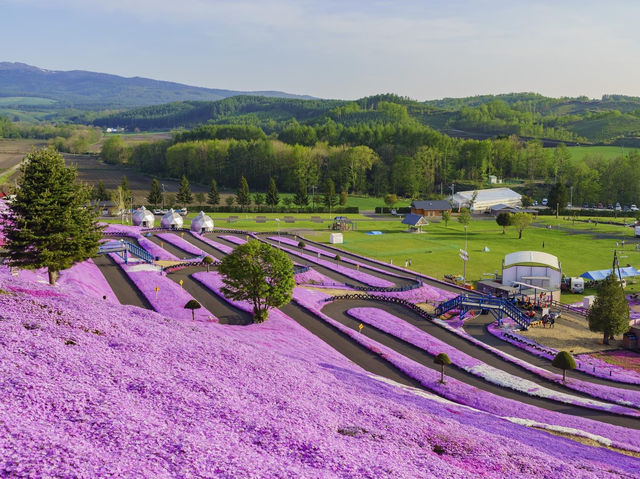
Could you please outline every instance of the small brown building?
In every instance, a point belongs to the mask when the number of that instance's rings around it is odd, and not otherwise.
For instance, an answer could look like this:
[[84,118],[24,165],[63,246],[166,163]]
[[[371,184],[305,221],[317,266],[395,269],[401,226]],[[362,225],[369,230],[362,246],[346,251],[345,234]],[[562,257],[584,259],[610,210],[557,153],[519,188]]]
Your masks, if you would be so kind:
[[421,201],[413,201],[411,204],[411,213],[414,214],[426,217],[431,217],[442,216],[442,213],[445,211],[451,212],[452,208],[450,204],[447,200],[425,200]]

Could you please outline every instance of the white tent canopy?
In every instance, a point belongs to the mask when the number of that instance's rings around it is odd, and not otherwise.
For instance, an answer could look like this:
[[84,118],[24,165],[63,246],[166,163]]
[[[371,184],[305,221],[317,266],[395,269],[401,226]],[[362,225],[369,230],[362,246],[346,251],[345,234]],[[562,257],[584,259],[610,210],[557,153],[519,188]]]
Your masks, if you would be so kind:
[[448,197],[454,208],[466,207],[470,207],[474,193],[477,192],[477,196],[473,204],[472,211],[477,212],[483,212],[489,210],[492,206],[500,204],[510,207],[521,206],[522,202],[522,196],[509,188],[494,188],[490,189],[462,191]]
[[163,216],[161,222],[161,227],[164,228],[177,229],[182,228],[183,224],[183,219],[181,215],[177,212],[172,209],[167,213]]
[[155,218],[154,214],[143,206],[140,207],[140,208],[134,211],[132,220],[134,226],[140,226],[148,228],[152,228],[154,226]]
[[560,264],[558,258],[555,256],[547,253],[536,251],[520,251],[512,253],[506,255],[504,259],[504,267],[508,267],[512,265],[526,263],[541,264],[556,269],[560,270]]
[[214,227],[214,222],[212,218],[201,211],[192,221],[190,227],[191,231],[199,233],[212,231]]

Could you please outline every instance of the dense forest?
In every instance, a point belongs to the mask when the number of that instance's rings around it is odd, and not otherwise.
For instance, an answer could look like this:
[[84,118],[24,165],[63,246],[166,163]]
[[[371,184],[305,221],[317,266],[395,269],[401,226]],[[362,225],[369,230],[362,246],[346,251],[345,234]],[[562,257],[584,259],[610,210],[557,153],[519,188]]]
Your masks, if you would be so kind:
[[545,148],[536,140],[524,141],[515,136],[482,141],[452,138],[415,123],[380,124],[349,126],[338,124],[329,129],[326,124],[317,128],[292,122],[277,136],[267,136],[259,127],[209,125],[187,132],[177,132],[172,140],[144,143],[130,147],[118,136],[109,138],[104,144],[102,155],[107,162],[127,165],[154,176],[178,178],[184,175],[192,182],[207,184],[214,178],[222,188],[235,189],[241,176],[245,177],[253,190],[266,191],[270,178],[275,178],[279,190],[296,192],[302,184],[305,188],[317,187],[320,192],[330,178],[338,191],[379,196],[392,193],[411,198],[437,197],[447,191],[451,182],[481,188],[490,174],[506,178],[523,178],[530,187],[541,180],[548,184],[558,183],[572,189],[574,203],[620,202],[635,203],[640,197],[640,155],[635,153],[610,160],[594,155],[574,163],[568,148],[562,144],[555,148]]
[[352,102],[333,100],[307,100],[238,96],[214,102],[194,101],[159,105],[103,115],[92,122],[98,126],[118,126],[133,130],[192,128],[204,124],[242,124],[260,127],[267,134],[279,132],[294,120],[303,125],[317,127],[332,122],[345,126],[360,124],[390,123],[413,121],[453,136],[478,138],[515,135],[526,138],[577,143],[610,143],[640,146],[640,98],[609,95],[599,100],[591,100],[585,97],[555,99],[527,93],[420,102],[390,94],[363,98]]

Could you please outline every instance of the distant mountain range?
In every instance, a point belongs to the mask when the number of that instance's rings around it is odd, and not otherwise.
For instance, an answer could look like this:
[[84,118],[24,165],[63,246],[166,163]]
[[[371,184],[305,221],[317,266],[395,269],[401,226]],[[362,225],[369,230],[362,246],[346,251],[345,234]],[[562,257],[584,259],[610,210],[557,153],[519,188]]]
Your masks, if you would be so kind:
[[[278,91],[261,91],[249,92],[197,87],[166,81],[161,81],[138,77],[128,78],[115,75],[78,70],[68,71],[59,71],[47,70],[22,63],[0,62],[0,105],[7,106],[13,101],[17,106],[36,105],[40,108],[49,103],[53,108],[100,109],[128,108],[183,101],[213,101],[239,95],[253,95],[280,98],[313,99],[311,96],[290,94]],[[54,108],[52,100],[58,103]]]

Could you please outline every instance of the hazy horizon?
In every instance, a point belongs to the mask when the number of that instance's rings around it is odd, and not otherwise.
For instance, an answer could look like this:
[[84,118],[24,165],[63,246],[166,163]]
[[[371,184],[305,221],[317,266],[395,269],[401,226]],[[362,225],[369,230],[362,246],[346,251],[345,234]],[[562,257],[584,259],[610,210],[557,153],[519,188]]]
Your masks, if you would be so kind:
[[640,96],[640,66],[634,61],[640,33],[633,23],[640,11],[640,4],[629,1],[508,2],[504,1],[406,1],[399,4],[389,1],[277,1],[185,0],[179,3],[162,0],[116,0],[101,3],[78,0],[0,0],[2,11],[0,39],[11,48],[1,60],[24,63],[50,70],[84,70],[130,77],[143,77],[209,88],[248,91],[276,90],[322,98],[353,99],[381,93],[393,93],[422,101],[443,98],[532,91],[550,97],[578,97],[600,98],[604,94]]

